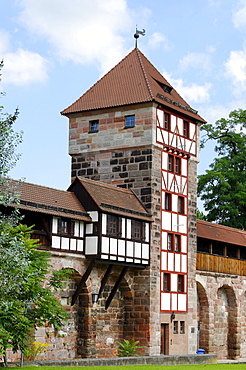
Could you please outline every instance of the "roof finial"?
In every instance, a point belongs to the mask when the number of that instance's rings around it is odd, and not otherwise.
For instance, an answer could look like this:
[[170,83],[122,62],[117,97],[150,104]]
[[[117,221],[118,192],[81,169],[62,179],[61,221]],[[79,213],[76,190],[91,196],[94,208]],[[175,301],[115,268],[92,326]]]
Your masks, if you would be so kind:
[[136,33],[134,35],[135,40],[136,38],[135,47],[136,49],[137,47],[137,39],[138,39],[140,34],[143,36],[145,36],[145,29],[144,29],[141,31],[137,29],[137,24],[136,26]]

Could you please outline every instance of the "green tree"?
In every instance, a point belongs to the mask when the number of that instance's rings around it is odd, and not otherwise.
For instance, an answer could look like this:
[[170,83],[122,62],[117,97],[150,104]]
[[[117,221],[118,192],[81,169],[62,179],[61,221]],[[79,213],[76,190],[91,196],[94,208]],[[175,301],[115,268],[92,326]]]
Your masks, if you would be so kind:
[[231,112],[228,119],[221,119],[216,121],[215,125],[207,124],[202,127],[202,131],[205,131],[205,136],[202,140],[202,146],[205,146],[206,142],[210,139],[216,140],[215,151],[218,155],[210,165],[210,169],[203,174],[198,176],[198,195],[203,202],[207,221],[214,222],[241,229],[246,229],[246,110],[239,109]]
[[[0,110],[0,211],[0,255],[0,353],[4,355],[5,365],[7,365],[6,352],[6,348],[11,348],[15,351],[20,350],[23,354],[25,349],[31,341],[36,327],[49,323],[56,328],[60,327],[66,316],[61,304],[56,298],[56,291],[63,288],[63,279],[67,280],[68,275],[67,271],[51,271],[51,267],[49,264],[49,253],[38,249],[38,242],[30,238],[31,229],[26,226],[21,224],[21,217],[18,211],[14,211],[8,216],[5,215],[7,207],[14,203],[18,204],[18,198],[16,195],[16,189],[11,186],[11,180],[8,179],[8,174],[10,170],[15,164],[19,157],[16,153],[16,147],[22,140],[22,135],[15,132],[13,128],[13,124],[18,115],[18,110],[12,115],[3,113],[3,108],[1,105]],[[4,65],[1,61],[0,68]]]

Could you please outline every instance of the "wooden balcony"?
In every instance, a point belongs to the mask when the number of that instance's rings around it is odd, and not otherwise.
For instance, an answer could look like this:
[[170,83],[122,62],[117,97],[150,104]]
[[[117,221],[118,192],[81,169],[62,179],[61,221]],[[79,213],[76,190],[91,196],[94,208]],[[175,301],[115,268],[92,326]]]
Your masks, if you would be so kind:
[[48,237],[46,232],[38,230],[33,230],[32,235],[31,233],[31,238],[34,239],[38,239],[40,244],[41,244],[42,247],[50,247],[51,245],[51,244]]
[[220,256],[203,253],[197,253],[197,270],[216,272],[239,275],[246,275],[246,261],[244,260],[235,259],[227,257]]

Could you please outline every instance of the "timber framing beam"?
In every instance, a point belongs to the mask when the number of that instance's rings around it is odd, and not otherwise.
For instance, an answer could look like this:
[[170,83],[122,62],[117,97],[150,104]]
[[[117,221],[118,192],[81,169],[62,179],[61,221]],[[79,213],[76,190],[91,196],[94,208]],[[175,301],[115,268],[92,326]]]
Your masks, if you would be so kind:
[[128,269],[128,266],[124,266],[114,286],[105,304],[105,309],[107,309],[108,308],[116,293],[118,288],[126,273]]
[[88,278],[96,262],[95,263],[95,259],[92,259],[92,260],[88,266],[86,271],[82,277],[73,296],[72,297],[71,305],[72,307],[75,303],[83,287],[83,286]]

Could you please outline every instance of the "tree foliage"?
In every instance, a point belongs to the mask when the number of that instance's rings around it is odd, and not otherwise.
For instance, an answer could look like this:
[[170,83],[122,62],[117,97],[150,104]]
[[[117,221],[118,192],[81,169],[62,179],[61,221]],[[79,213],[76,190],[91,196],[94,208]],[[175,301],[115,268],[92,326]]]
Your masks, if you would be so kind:
[[215,125],[207,124],[201,128],[206,134],[202,141],[202,146],[205,146],[206,142],[210,139],[216,140],[215,151],[218,155],[210,165],[210,169],[203,174],[198,176],[198,194],[203,202],[205,211],[207,212],[206,217],[207,221],[214,222],[241,229],[246,229],[246,110],[239,109],[231,112],[228,119],[223,118],[215,122]]
[[[63,288],[63,279],[68,279],[68,271],[52,271],[49,262],[49,253],[38,249],[38,242],[30,238],[31,228],[21,224],[21,216],[17,209],[6,217],[5,212],[10,204],[17,203],[16,189],[12,187],[11,182],[8,178],[9,171],[16,163],[19,157],[15,149],[22,140],[22,133],[18,134],[14,130],[13,125],[18,115],[18,109],[12,116],[3,112],[4,107],[0,105],[0,267],[0,354],[4,354],[6,363],[6,349],[11,347],[14,352],[18,350],[24,351],[28,344],[33,341],[33,335],[36,327],[41,326],[47,323],[57,328],[61,326],[66,316],[61,304],[56,297],[56,291]],[[1,61],[0,68],[4,65]]]

